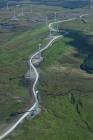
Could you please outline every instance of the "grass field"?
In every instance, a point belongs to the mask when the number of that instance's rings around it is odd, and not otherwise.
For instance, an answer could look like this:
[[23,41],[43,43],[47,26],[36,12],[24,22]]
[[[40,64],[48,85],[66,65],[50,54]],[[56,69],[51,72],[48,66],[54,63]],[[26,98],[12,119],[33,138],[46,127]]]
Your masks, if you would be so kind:
[[[77,40],[84,36],[89,35],[91,30],[91,36],[92,34],[92,28],[88,28],[92,26],[92,17],[89,23],[91,26],[87,26],[88,31],[84,31],[86,25],[80,21],[70,23],[65,25],[63,24],[60,28],[68,30],[72,32],[66,37],[64,37],[55,42],[52,47],[47,50],[47,51],[43,53],[44,61],[41,65],[40,70],[40,81],[38,86],[41,98],[42,111],[41,114],[34,119],[30,121],[26,121],[21,125],[8,137],[11,140],[72,140],[93,140],[93,114],[92,110],[93,102],[92,103],[93,97],[93,76],[81,70],[80,69],[80,65],[83,61],[87,53],[85,53],[85,48],[82,49],[82,54],[78,45]],[[40,24],[26,31],[18,32],[8,32],[7,37],[9,33],[9,37],[5,42],[5,35],[3,36],[2,43],[0,46],[0,89],[0,122],[2,125],[10,120],[11,120],[9,116],[11,112],[22,111],[27,108],[31,102],[29,98],[28,89],[27,87],[23,86],[21,82],[27,70],[26,64],[29,57],[34,51],[38,49],[38,44],[42,42],[42,46],[47,43],[46,37],[48,34],[48,29]],[[82,45],[85,44],[82,40]]]
[[[92,92],[93,90],[92,86],[93,84],[92,78],[89,74],[83,73],[79,68],[80,60],[73,57],[73,52],[74,52],[71,46],[66,46],[65,49],[65,53],[63,50],[62,44],[63,47],[66,42],[65,38],[64,40],[60,40],[61,44],[59,42],[59,44],[55,43],[52,48],[45,53],[45,58],[47,58],[42,65],[42,67],[43,71],[41,72],[40,85],[39,87],[42,100],[43,112],[36,118],[32,121],[27,121],[21,126],[17,130],[16,137],[9,137],[10,139],[17,140],[15,139],[22,140],[20,139],[25,140],[25,139],[30,140],[30,139],[37,140],[44,140],[42,139],[49,140],[57,140],[55,139],[62,140],[92,140],[93,136],[93,131],[92,133],[93,127],[93,122],[92,117],[93,119],[92,107],[91,109],[93,96]],[[53,51],[53,50],[61,48],[60,53],[61,51],[60,55],[57,56],[58,51]],[[51,53],[51,59],[50,56],[50,52]],[[55,53],[55,57],[52,58],[53,57]],[[48,59],[50,60],[48,64]],[[55,59],[56,57],[56,61],[55,63]],[[61,62],[60,64],[60,60],[61,58]],[[69,49],[69,54],[68,52]]]
[[21,109],[25,107],[25,109],[29,98],[28,89],[22,85],[22,81],[27,70],[27,61],[29,57],[37,48],[38,50],[38,44],[41,43],[42,43],[42,45],[46,42],[45,37],[47,33],[47,28],[45,27],[40,27],[39,25],[39,29],[37,29],[32,32],[32,30],[30,31],[28,31],[14,37],[8,41],[4,44],[0,46],[0,85],[0,96],[1,100],[0,105],[0,113],[1,111],[0,122],[4,123],[3,122],[3,120],[6,120],[9,116],[9,115],[12,111],[14,112]]
[[[7,121],[9,124],[12,119],[13,122],[13,118],[10,117],[10,114],[17,111],[21,112],[28,108],[31,104],[32,97],[31,96],[31,91],[28,86],[24,85],[24,76],[27,71],[27,62],[29,58],[38,48],[38,44],[41,43],[43,47],[43,45],[47,42],[46,38],[48,34],[48,30],[45,25],[45,21],[39,20],[38,22],[39,17],[41,16],[43,20],[45,15],[48,8],[46,6],[46,11],[41,15],[40,14],[44,8],[45,6],[41,6],[41,8],[38,6],[33,6],[33,14],[29,13],[24,16],[25,17],[19,17],[20,20],[16,21],[14,21],[10,20],[13,14],[14,7],[10,7],[10,10],[1,10],[0,8],[0,25],[4,25],[0,27],[0,129],[1,127],[0,132],[1,130],[3,125],[6,125]],[[30,6],[24,6],[24,11],[26,12],[27,10],[30,11]],[[16,11],[17,15],[20,12],[19,7],[16,7]],[[30,18],[34,18],[37,22],[34,22],[29,20]],[[50,11],[51,13],[53,9],[56,9],[51,7]],[[15,121],[16,117],[14,117]]]
[[[42,63],[41,68],[40,76],[39,89],[41,97],[41,102],[43,110],[41,114],[33,120],[31,121],[27,121],[19,127],[14,135],[9,137],[10,140],[17,140],[15,139],[22,140],[32,140],[30,139],[37,140],[88,140],[92,140],[93,138],[93,114],[92,110],[93,102],[92,103],[93,97],[93,75],[91,75],[81,70],[80,69],[80,65],[84,59],[83,55],[86,55],[82,51],[82,56],[76,47],[70,43],[74,40],[75,41],[77,40],[79,36],[73,39],[71,34],[71,37],[69,33],[69,36],[63,38],[55,42],[53,46],[45,52],[43,53],[44,57],[44,63]],[[76,27],[80,29],[81,25],[76,23]],[[69,27],[73,30],[75,29],[72,25],[73,28]]]
[[[0,8],[0,133],[2,129],[3,131],[2,127],[4,127],[8,124],[14,120],[16,120],[16,117],[12,118],[11,116],[10,118],[10,114],[14,112],[20,112],[26,110],[32,104],[31,89],[29,89],[28,85],[24,85],[27,83],[24,84],[24,76],[27,71],[27,62],[29,58],[38,48],[38,44],[41,43],[43,47],[45,43],[46,45],[47,40],[46,38],[48,34],[48,28],[44,25],[46,25],[45,20],[47,15],[52,14],[52,19],[54,18],[54,14],[52,13],[56,10],[55,9],[58,11],[64,10],[63,9],[55,7],[39,6],[33,6],[33,13],[27,13],[22,17],[17,17],[20,19],[17,21],[10,20],[13,15],[14,9],[15,7],[10,7],[10,10],[1,10]],[[31,10],[29,4],[28,6],[24,6],[24,11],[26,12]],[[18,8],[20,7],[16,7],[16,11],[17,14],[21,12],[22,11]],[[33,23],[32,19],[37,21]],[[40,16],[42,20],[40,20]]]

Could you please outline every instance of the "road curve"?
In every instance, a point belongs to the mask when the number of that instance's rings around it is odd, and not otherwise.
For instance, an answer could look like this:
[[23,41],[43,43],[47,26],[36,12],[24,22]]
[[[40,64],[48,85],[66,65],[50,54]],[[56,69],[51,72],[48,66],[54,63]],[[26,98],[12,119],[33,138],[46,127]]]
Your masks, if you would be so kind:
[[[35,73],[35,78],[36,76],[32,89],[33,87],[33,93],[35,100],[34,105],[33,103],[33,107],[32,105],[31,108],[27,110],[27,112],[22,115],[13,126],[12,126],[0,136],[0,140],[1,140],[10,134],[19,124],[23,122],[24,119],[28,117],[28,115],[30,115],[33,110],[37,110],[39,108],[39,104],[37,96],[36,86],[39,78],[39,74],[35,66],[33,65],[32,60],[35,56],[39,54],[39,53],[44,51],[54,43],[54,41],[63,36],[61,35],[56,35],[58,36],[53,36],[52,38],[45,47],[38,51],[34,54],[32,56],[29,61],[30,63],[30,67],[33,68],[33,69]],[[48,25],[50,31],[57,32],[58,32],[58,29],[54,29],[53,27],[53,23],[54,24],[65,22],[68,22],[74,20],[76,20],[76,18],[69,18],[71,19],[64,20],[60,21],[62,20],[54,22],[53,22]],[[80,18],[86,15],[88,14],[83,14],[85,15],[81,15]]]

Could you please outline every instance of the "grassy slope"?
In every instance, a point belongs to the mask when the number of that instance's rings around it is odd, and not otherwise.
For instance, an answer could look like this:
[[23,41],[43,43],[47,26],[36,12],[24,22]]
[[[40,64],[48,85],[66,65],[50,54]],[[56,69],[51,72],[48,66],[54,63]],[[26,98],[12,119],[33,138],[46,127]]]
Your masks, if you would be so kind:
[[[28,92],[29,92],[27,88],[24,87],[20,81],[22,81],[25,74],[27,70],[26,64],[27,64],[28,57],[38,48],[38,43],[42,43],[42,47],[46,40],[47,28],[43,27],[41,27],[42,21],[39,22],[40,17],[44,18],[47,16],[46,15],[53,14],[51,19],[55,18],[53,13],[56,11],[60,11],[59,12],[63,11],[63,8],[53,7],[33,5],[33,13],[29,13],[24,17],[20,17],[18,18],[22,20],[14,21],[10,20],[13,15],[14,7],[10,7],[10,10],[0,10],[0,21],[1,25],[2,23],[6,24],[10,26],[11,29],[2,29],[2,27],[0,27],[0,127],[1,129],[1,124],[5,123],[9,117],[10,113],[17,111],[22,111],[22,109],[27,108],[29,103],[28,103],[31,98],[32,97],[29,98]],[[25,7],[24,5],[24,11],[28,11],[28,13],[31,9],[30,5],[26,5]],[[37,20],[37,22],[36,23],[29,21],[29,20],[31,16]],[[20,13],[20,7],[17,7],[16,10],[17,13]],[[12,29],[11,27],[12,25],[13,27]]]
[[[28,57],[38,48],[38,43],[42,43],[42,46],[46,41],[44,39],[47,33],[47,28],[45,27],[39,27],[39,29],[28,31],[21,34],[12,38],[6,43],[0,46],[0,90],[0,97],[2,101],[1,100],[0,107],[0,113],[1,111],[0,121],[6,120],[9,116],[9,114],[13,111],[14,113],[17,109],[17,111],[24,107],[28,101],[29,95],[27,97],[28,89],[21,85],[21,82],[20,82],[23,78],[23,77],[27,70],[26,66]],[[18,102],[18,100],[19,99],[23,102]],[[11,107],[12,105],[12,109]]]
[[72,39],[68,37],[69,38],[64,38],[55,43],[51,48],[44,53],[45,59],[44,64],[43,62],[42,67],[43,71],[41,73],[40,83],[39,90],[40,88],[43,103],[42,103],[45,108],[45,110],[40,116],[36,118],[32,121],[25,122],[20,130],[18,128],[17,132],[16,137],[10,137],[10,139],[14,140],[18,139],[19,140],[32,140],[30,139],[37,140],[69,140],[92,140],[93,138],[93,114],[92,110],[93,102],[93,92],[92,94],[93,88],[93,83],[92,76],[81,71],[80,70],[79,66],[82,61],[82,57],[76,57],[77,50],[73,48],[73,46],[69,43]]

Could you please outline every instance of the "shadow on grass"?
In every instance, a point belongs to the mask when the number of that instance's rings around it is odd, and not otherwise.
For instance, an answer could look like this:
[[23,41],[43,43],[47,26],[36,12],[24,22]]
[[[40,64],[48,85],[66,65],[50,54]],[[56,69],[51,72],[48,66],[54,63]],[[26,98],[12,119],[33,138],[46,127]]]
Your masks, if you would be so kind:
[[66,43],[74,47],[75,49],[76,47],[77,53],[72,54],[75,55],[73,56],[79,58],[83,58],[84,60],[82,64],[81,63],[80,68],[88,72],[89,73],[93,73],[93,35],[88,35],[82,34],[84,33],[76,30],[67,30],[69,29],[65,30],[68,32],[68,35],[65,35],[71,40]]

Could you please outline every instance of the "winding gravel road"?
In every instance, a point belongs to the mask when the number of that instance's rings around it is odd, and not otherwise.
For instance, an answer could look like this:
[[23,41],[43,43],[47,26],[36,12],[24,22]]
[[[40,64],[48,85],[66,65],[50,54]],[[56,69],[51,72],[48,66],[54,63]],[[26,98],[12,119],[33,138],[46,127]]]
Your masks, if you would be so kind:
[[[36,88],[39,77],[39,74],[35,66],[33,65],[32,60],[33,58],[39,54],[39,53],[44,51],[54,43],[55,41],[56,40],[61,37],[63,36],[61,35],[55,35],[57,36],[52,36],[52,37],[51,39],[45,47],[38,51],[34,54],[32,56],[29,61],[30,61],[30,67],[33,68],[33,69],[35,73],[35,78],[36,76],[33,86],[33,93],[35,100],[34,105],[33,103],[33,107],[32,105],[31,108],[19,118],[15,124],[14,124],[6,131],[0,136],[0,140],[1,140],[7,136],[12,132],[13,132],[13,131],[17,126],[23,122],[23,119],[24,121],[26,117],[27,118],[33,111],[34,110],[37,112],[36,115],[40,112],[39,109],[40,111],[39,106],[39,104],[37,95],[37,91]],[[54,22],[53,22],[48,25],[50,31],[53,32],[59,32],[59,31],[58,29],[54,29],[53,26],[53,24],[57,24],[59,23],[72,21],[78,19],[76,18],[69,18],[71,19],[64,20],[60,21],[62,20]],[[80,19],[81,18],[84,16],[89,15],[87,14],[83,14],[85,15],[80,15]]]

